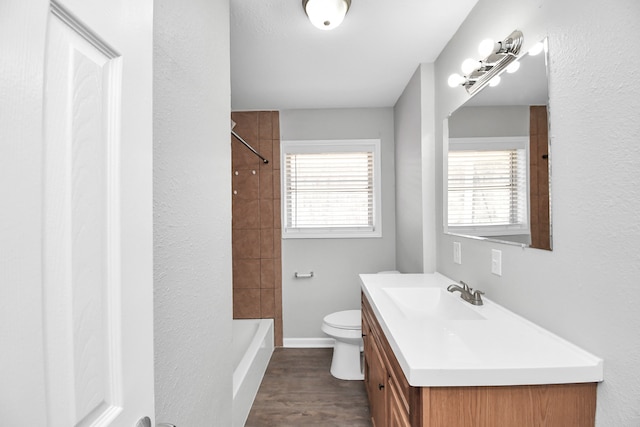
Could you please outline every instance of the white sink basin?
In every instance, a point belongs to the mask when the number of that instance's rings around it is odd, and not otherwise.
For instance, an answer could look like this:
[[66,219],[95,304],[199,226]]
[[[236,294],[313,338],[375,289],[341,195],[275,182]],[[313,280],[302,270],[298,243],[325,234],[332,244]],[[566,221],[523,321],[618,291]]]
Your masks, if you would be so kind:
[[484,320],[485,318],[474,310],[468,303],[459,298],[459,294],[453,294],[441,288],[409,287],[386,287],[381,289],[406,317],[421,318],[427,317],[444,320]]
[[568,384],[603,381],[603,360],[589,353],[484,297],[482,306],[474,306],[461,299],[458,292],[450,293],[445,288],[455,281],[438,273],[430,274],[361,274],[362,289],[397,360],[410,385],[420,387],[486,386],[549,384]]

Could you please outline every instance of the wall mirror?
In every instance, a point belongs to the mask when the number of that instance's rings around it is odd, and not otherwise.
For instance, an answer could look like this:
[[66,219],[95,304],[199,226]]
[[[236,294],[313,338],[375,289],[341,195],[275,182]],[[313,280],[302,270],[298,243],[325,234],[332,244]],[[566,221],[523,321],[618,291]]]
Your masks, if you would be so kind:
[[444,133],[444,233],[521,245],[527,247],[552,250],[552,233],[550,195],[550,165],[549,144],[547,43],[546,38],[539,46],[543,49],[538,53],[529,51],[518,58],[519,66],[515,72],[501,72],[498,86],[486,85],[445,120]]

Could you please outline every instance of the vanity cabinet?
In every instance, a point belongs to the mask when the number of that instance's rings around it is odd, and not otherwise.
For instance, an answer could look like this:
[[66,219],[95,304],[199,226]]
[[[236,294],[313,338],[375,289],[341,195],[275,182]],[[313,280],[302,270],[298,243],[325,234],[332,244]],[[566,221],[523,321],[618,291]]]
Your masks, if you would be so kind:
[[364,293],[362,299],[362,329],[364,345],[364,363],[365,383],[374,427],[472,427],[507,426],[530,427],[582,427],[595,425],[596,391],[597,383],[497,386],[417,387],[410,386]]
[[365,387],[368,395],[372,419],[373,427],[409,427],[413,425],[410,420],[410,406],[408,402],[410,396],[416,389],[412,390],[402,372],[399,365],[384,336],[366,299],[363,294],[362,325],[365,359],[364,357],[364,375]]
[[365,336],[365,349],[365,353],[368,354],[365,366],[365,384],[370,404],[372,420],[374,426],[381,426],[386,425],[386,402],[388,398],[388,379],[387,381],[388,372],[377,344],[370,339],[367,339],[370,335]]

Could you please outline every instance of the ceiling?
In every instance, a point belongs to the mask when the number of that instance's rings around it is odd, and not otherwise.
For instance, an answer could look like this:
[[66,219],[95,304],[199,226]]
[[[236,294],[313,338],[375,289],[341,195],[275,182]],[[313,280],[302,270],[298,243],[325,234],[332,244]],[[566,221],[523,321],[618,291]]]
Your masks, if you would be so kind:
[[300,0],[231,0],[231,93],[233,110],[269,110],[321,108],[380,107],[393,106],[420,63],[433,63],[478,0],[352,0],[351,8],[341,26],[331,31],[323,31],[316,28],[307,19]]

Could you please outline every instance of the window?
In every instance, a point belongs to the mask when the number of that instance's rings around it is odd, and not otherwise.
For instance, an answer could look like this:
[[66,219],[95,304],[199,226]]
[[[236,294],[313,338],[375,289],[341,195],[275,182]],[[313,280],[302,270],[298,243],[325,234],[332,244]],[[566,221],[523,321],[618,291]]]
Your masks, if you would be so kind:
[[449,143],[448,162],[448,227],[451,232],[475,232],[483,236],[528,233],[527,180],[527,148],[528,139],[524,137],[508,137],[506,138],[451,138]]
[[283,238],[332,238],[355,237],[381,237],[380,194],[380,140],[340,140],[338,141],[283,141],[281,146],[282,172],[282,180]]

